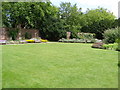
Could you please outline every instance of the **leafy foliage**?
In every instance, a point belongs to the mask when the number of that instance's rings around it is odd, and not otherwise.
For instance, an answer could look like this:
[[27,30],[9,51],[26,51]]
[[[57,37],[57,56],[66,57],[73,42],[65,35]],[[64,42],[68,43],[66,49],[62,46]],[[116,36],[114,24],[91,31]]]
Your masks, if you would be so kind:
[[97,38],[99,39],[103,39],[102,34],[106,29],[114,27],[114,24],[113,24],[115,20],[115,16],[111,13],[106,10],[107,9],[101,8],[99,7],[98,9],[90,10],[86,11],[86,14],[83,15],[84,23],[86,24],[82,27],[81,31],[84,32],[86,32],[95,33]]
[[80,18],[82,14],[81,9],[82,8],[78,9],[76,4],[72,5],[70,4],[72,3],[61,3],[59,9],[59,16],[61,20],[62,18],[64,25],[64,29],[67,33],[67,31],[72,32],[71,38],[76,38],[77,37],[77,33],[80,32],[80,28],[82,27],[80,22],[81,18]]
[[103,45],[104,49],[109,49],[113,50],[120,51],[120,48],[118,47],[118,43],[113,43],[115,44],[105,44]]
[[107,43],[114,43],[118,38],[119,40],[120,36],[119,30],[120,28],[115,28],[116,29],[112,28],[114,29],[109,29],[105,31],[103,35],[104,37],[104,42]]
[[8,32],[8,36],[12,38],[12,40],[16,40],[18,33],[19,29],[9,29]]
[[60,7],[56,7],[50,2],[48,2],[45,0],[47,2],[4,2],[2,3],[2,7],[3,27],[7,27],[16,28],[20,27],[23,28],[33,28],[38,29],[40,33],[40,37],[42,37],[42,38],[55,41],[60,39],[61,38],[65,38],[66,36],[66,32],[71,32],[71,38],[79,38],[77,34],[79,32],[91,33],[95,33],[97,38],[98,38],[102,39],[103,37],[102,33],[107,29],[109,28],[113,28],[117,27],[117,23],[119,23],[119,20],[116,20],[114,15],[110,12],[103,8],[99,8],[92,10],[87,10],[86,13],[84,13],[82,12],[82,8],[78,8],[76,4],[72,5],[71,3],[63,3],[63,1],[60,5]]
[[30,33],[26,32],[25,35],[25,39],[31,39],[32,37]]

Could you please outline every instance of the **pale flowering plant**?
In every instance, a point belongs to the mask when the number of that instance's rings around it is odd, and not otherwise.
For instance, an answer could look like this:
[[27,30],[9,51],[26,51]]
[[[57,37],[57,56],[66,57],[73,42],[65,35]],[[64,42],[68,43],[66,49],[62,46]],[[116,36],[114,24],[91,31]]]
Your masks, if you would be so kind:
[[6,40],[0,40],[0,43],[6,43],[8,41]]

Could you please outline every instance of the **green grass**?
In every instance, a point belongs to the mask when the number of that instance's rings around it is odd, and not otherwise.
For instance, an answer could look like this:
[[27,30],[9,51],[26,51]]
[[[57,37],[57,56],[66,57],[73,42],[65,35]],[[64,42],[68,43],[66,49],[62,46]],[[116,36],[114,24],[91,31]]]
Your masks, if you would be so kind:
[[118,86],[118,65],[117,67],[118,60],[118,56],[117,58],[118,53],[117,51],[107,50],[97,49],[91,48],[91,44],[68,43],[67,43],[49,43],[45,44],[36,44],[16,45],[9,45],[3,46],[3,88],[117,88]]
[[0,89],[2,89],[2,46],[0,44]]

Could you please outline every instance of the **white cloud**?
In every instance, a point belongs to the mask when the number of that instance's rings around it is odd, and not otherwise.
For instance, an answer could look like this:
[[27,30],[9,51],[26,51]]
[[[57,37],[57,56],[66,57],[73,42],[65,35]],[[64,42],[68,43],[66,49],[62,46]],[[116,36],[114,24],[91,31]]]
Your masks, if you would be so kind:
[[59,6],[60,2],[71,2],[73,4],[77,3],[78,7],[82,7],[83,11],[85,12],[87,8],[91,9],[92,8],[97,8],[99,6],[105,8],[106,8],[112,12],[113,12],[113,13],[117,18],[118,16],[118,4],[119,0],[111,0],[113,1],[109,0],[51,0],[51,2],[55,5]]

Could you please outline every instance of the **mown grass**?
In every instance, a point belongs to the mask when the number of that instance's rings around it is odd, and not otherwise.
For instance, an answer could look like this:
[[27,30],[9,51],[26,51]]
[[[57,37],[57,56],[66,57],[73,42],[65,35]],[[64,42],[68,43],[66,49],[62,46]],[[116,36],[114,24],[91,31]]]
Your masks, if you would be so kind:
[[2,89],[2,46],[0,44],[0,89]]
[[117,88],[118,86],[118,65],[117,67],[118,60],[118,56],[117,58],[118,53],[117,51],[107,50],[97,49],[91,48],[91,44],[68,43],[67,43],[49,43],[45,44],[36,44],[16,45],[9,45],[3,46],[3,88]]

